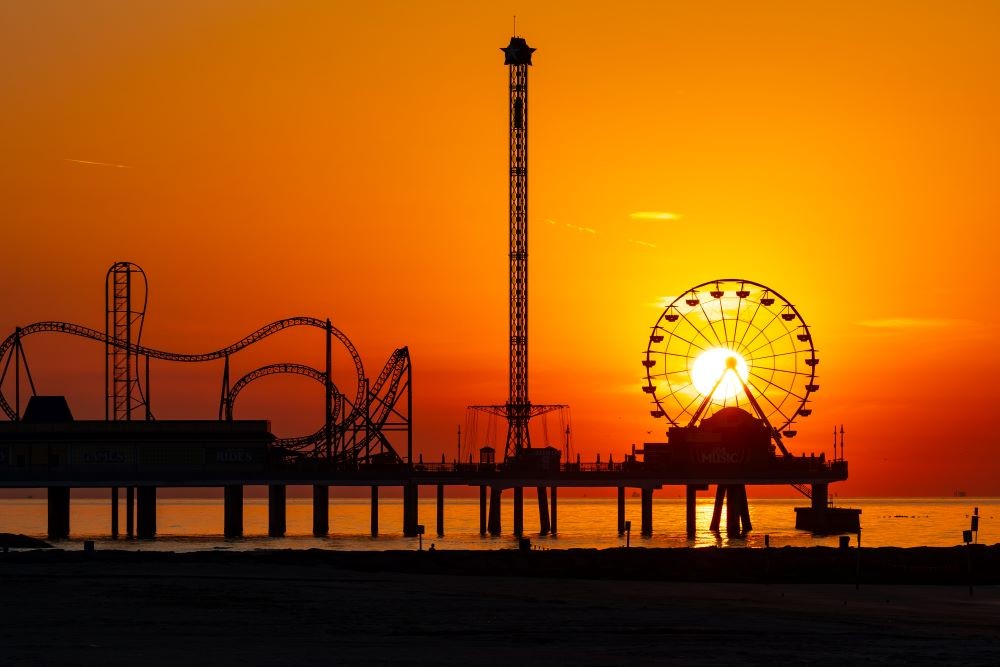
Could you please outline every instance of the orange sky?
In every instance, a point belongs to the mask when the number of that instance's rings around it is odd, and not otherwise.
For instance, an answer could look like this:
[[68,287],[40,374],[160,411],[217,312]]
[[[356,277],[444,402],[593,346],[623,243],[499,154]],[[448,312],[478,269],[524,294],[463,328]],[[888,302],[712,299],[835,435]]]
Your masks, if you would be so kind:
[[[828,451],[832,424],[846,423],[851,475],[840,495],[1000,494],[994,416],[1000,367],[996,300],[1000,79],[999,6],[994,2],[690,3],[521,2],[513,6],[458,2],[38,2],[0,4],[0,135],[4,140],[0,170],[0,331],[45,318],[102,327],[104,270],[116,259],[140,263],[152,279],[146,343],[180,352],[216,349],[268,321],[290,315],[328,316],[353,339],[374,376],[395,346],[409,344],[416,369],[417,451],[432,459],[451,453],[466,404],[506,400],[507,181],[506,74],[498,48],[509,40],[511,13],[536,52],[531,76],[531,394],[534,401],[571,403],[575,445],[585,459],[658,437],[642,385],[641,353],[663,297],[716,277],[741,276],[773,286],[796,304],[812,328],[822,362],[813,415],[799,424],[792,451]],[[85,341],[36,337],[25,343],[42,393],[66,393],[78,417],[103,416],[103,348]],[[319,389],[303,379],[277,379],[247,391],[237,417],[269,417],[284,436],[312,429],[323,407]],[[160,418],[215,417],[221,368],[154,366],[154,408]],[[298,332],[234,361],[234,375],[275,360],[321,364],[322,342],[315,332]],[[634,220],[638,211],[674,212],[675,220]]]

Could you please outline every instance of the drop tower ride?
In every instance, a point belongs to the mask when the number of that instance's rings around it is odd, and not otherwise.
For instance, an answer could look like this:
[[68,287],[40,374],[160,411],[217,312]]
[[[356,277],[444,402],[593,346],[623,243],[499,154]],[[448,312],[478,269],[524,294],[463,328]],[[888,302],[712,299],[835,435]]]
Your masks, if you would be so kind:
[[508,46],[503,48],[505,65],[509,67],[509,396],[506,408],[508,431],[505,454],[507,458],[518,455],[523,449],[530,447],[529,422],[532,410],[528,392],[528,143],[528,69],[531,65],[531,57],[535,49],[528,46],[524,38],[513,36]]

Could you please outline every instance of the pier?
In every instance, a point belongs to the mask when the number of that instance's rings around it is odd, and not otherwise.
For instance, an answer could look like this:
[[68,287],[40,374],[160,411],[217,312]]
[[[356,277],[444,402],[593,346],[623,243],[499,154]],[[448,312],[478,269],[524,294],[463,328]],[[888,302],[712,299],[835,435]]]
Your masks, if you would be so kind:
[[[64,539],[71,533],[70,496],[72,488],[107,488],[111,496],[110,534],[116,537],[119,490],[125,489],[126,535],[146,539],[156,536],[156,491],[161,488],[212,487],[223,488],[225,537],[240,537],[243,532],[244,487],[257,484],[268,488],[268,535],[284,535],[288,485],[310,485],[313,491],[313,534],[322,537],[330,531],[330,487],[368,487],[371,493],[371,535],[379,535],[378,511],[380,489],[394,486],[403,490],[403,535],[416,536],[419,522],[417,501],[420,487],[436,489],[436,535],[444,535],[447,487],[478,487],[481,535],[525,534],[525,488],[537,498],[538,534],[558,533],[558,489],[563,488],[608,488],[617,490],[617,531],[624,534],[625,499],[630,489],[641,491],[641,535],[653,534],[653,491],[670,485],[686,488],[686,530],[692,536],[696,527],[695,502],[698,491],[717,490],[711,529],[720,529],[722,508],[726,508],[726,531],[735,535],[751,530],[746,485],[786,485],[809,486],[813,511],[825,510],[829,484],[847,478],[847,461],[826,461],[824,457],[773,457],[755,465],[697,464],[666,466],[631,455],[615,463],[558,463],[551,463],[535,468],[515,460],[507,463],[368,463],[350,467],[315,459],[288,460],[280,457],[266,421],[75,421],[52,423],[0,422],[0,488],[46,488],[48,495],[48,534],[51,539]],[[499,508],[505,494],[514,496],[513,526],[502,527]]]

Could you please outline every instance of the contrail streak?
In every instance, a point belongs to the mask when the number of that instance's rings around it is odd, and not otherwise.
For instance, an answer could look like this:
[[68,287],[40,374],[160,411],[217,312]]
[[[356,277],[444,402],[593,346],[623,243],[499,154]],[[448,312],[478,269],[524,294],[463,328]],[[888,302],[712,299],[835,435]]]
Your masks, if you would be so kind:
[[125,169],[132,168],[128,165],[116,164],[93,161],[86,160],[74,159],[66,158],[65,161],[81,164],[116,168]]

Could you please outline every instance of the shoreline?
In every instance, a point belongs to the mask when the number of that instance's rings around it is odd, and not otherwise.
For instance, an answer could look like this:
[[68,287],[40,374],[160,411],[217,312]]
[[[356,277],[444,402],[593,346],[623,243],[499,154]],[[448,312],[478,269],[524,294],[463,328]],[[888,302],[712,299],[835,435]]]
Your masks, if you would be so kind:
[[39,566],[54,568],[77,566],[97,570],[122,565],[169,567],[271,566],[312,569],[325,568],[361,572],[391,572],[422,575],[514,577],[557,579],[769,584],[968,585],[971,580],[974,585],[1000,586],[1000,544],[949,547],[866,547],[858,548],[813,547],[731,548],[709,547],[575,549],[497,550],[349,551],[314,549],[259,549],[248,551],[210,550],[183,552],[103,549],[92,551],[26,550],[0,554],[0,578],[12,567]]

